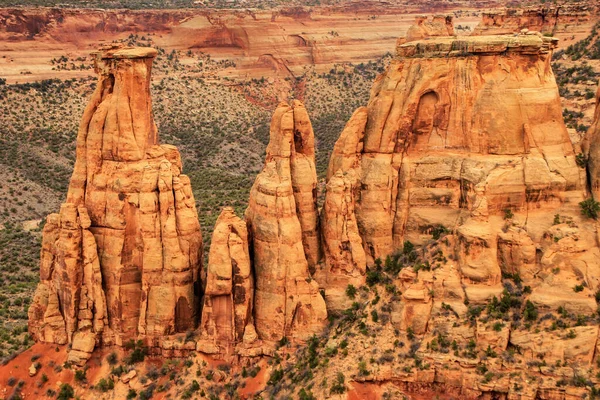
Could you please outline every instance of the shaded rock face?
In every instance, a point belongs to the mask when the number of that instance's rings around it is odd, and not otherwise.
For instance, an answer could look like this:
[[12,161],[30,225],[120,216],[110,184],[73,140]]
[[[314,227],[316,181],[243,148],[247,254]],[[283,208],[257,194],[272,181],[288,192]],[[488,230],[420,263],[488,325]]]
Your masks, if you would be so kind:
[[202,242],[195,204],[188,177],[181,174],[182,164],[177,148],[167,145],[158,145],[158,134],[152,115],[149,87],[152,60],[157,51],[147,48],[107,48],[96,54],[96,69],[100,76],[98,84],[81,122],[77,142],[77,157],[66,200],[59,215],[50,215],[44,231],[41,280],[30,313],[30,331],[37,340],[61,343],[72,342],[75,351],[80,341],[83,353],[94,348],[88,342],[121,344],[128,340],[143,337],[150,339],[195,328],[199,310]]
[[349,284],[359,288],[365,283],[366,263],[366,257],[358,227],[355,210],[355,206],[359,198],[360,192],[360,179],[361,171],[360,164],[365,126],[367,121],[367,107],[362,107],[356,110],[342,132],[334,147],[330,160],[327,173],[327,193],[322,211],[322,232],[324,255],[324,268],[318,271],[316,278],[324,289],[328,308],[335,310],[345,309],[352,302],[346,295],[345,291]]
[[318,215],[316,208],[316,179],[314,159],[314,136],[304,106],[295,100],[291,106],[282,102],[275,111],[270,128],[270,142],[267,148],[266,161],[251,190],[246,220],[252,235],[255,278],[255,292],[254,315],[257,334],[264,340],[278,340],[283,337],[305,339],[322,330],[326,323],[327,312],[317,282],[312,280],[309,268],[319,257]]
[[252,320],[252,313],[254,286],[248,243],[248,234],[246,223],[236,216],[232,208],[226,206],[221,213],[215,225],[211,243],[204,295],[201,323],[201,336],[229,343],[242,341],[246,327]]
[[582,141],[581,145],[587,160],[587,178],[590,189],[595,199],[600,201],[600,86],[596,93],[596,106],[594,116],[594,121],[586,133]]
[[486,37],[463,39],[440,38],[434,41],[411,42],[398,47],[399,57],[392,62],[388,71],[375,84],[369,105],[361,165],[361,199],[357,207],[357,219],[369,258],[385,256],[406,237],[419,242],[419,235],[428,234],[428,229],[437,225],[452,226],[461,218],[472,217],[482,222],[506,209],[522,211],[564,201],[564,194],[582,195],[582,179],[569,138],[561,117],[560,99],[549,63],[552,43],[549,39],[530,35],[515,37]]
[[436,15],[430,19],[424,16],[417,16],[415,19],[415,24],[408,29],[405,40],[409,42],[412,41],[425,39],[430,37],[441,36],[453,36],[454,34],[453,18],[449,15]]

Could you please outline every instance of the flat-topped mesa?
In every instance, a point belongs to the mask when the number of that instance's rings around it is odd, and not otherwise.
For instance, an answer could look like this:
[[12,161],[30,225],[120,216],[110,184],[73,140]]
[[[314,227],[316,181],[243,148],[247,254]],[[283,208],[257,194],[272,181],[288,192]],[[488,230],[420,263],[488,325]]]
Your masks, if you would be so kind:
[[514,36],[472,36],[450,37],[438,37],[434,39],[413,41],[406,43],[402,43],[397,46],[397,57],[404,58],[435,58],[479,56],[507,53],[530,55],[546,55],[557,47],[558,39],[550,37],[546,37],[536,33]]
[[[557,40],[534,34],[513,36],[438,37],[404,43],[398,46],[398,54],[374,84],[366,111],[366,125],[354,123],[355,128],[341,136],[330,162],[325,208],[345,212],[338,225],[350,232],[354,213],[368,265],[402,248],[405,239],[418,244],[430,241],[434,232],[444,229],[455,232],[455,242],[451,246],[467,297],[472,301],[482,301],[491,294],[501,292],[501,269],[506,266],[498,252],[498,236],[505,222],[503,218],[509,209],[526,233],[513,234],[529,253],[531,238],[538,242],[552,222],[547,216],[557,213],[579,216],[578,204],[585,196],[584,175],[576,163],[574,151],[563,121],[559,93],[550,64],[551,54]],[[354,260],[349,265],[359,266],[360,253],[348,253],[350,237],[344,232],[346,244],[327,260]],[[330,235],[341,228],[329,224],[336,216],[332,214],[323,219]],[[337,232],[337,240],[326,242],[327,254],[342,236]],[[505,239],[502,251],[506,254],[510,237]],[[344,205],[349,199],[353,199],[352,208]],[[359,122],[361,111],[352,118]]]
[[279,104],[273,116],[270,129],[270,137],[264,169],[259,173],[251,190],[248,208],[245,215],[252,238],[255,285],[254,315],[256,330],[260,338],[269,342],[285,338],[302,340],[322,331],[326,324],[327,316],[325,304],[316,281],[312,280],[310,271],[311,259],[319,261],[317,253],[319,240],[317,233],[318,216],[316,206],[316,175],[314,167],[314,135],[304,107],[299,101],[294,101],[291,106],[286,103]]
[[72,343],[72,359],[77,362],[88,357],[95,345],[102,343],[120,345],[131,339],[146,339],[148,345],[159,347],[163,336],[196,328],[199,307],[202,245],[199,223],[189,178],[181,173],[182,165],[177,148],[167,145],[158,145],[158,133],[153,119],[149,86],[152,60],[156,53],[154,49],[106,47],[96,54],[96,70],[99,75],[98,85],[84,113],[77,138],[77,157],[67,196],[60,213],[49,216],[44,231],[41,280],[30,313],[30,331],[36,340],[57,343]]

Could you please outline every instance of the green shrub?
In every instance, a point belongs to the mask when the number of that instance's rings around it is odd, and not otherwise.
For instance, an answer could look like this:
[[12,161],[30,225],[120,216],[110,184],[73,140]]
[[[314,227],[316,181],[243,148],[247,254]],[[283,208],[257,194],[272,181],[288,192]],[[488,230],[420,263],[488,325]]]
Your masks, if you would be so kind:
[[589,218],[596,219],[597,219],[598,215],[598,212],[600,212],[600,203],[599,203],[592,198],[589,198],[579,203],[581,210],[581,214]]
[[345,377],[343,373],[339,372],[333,385],[331,386],[330,390],[331,394],[342,394],[346,391],[345,382]]
[[587,160],[586,156],[582,153],[578,153],[576,156],[576,164],[581,168],[585,168],[587,164]]
[[378,322],[379,318],[378,319],[378,314],[376,310],[372,310],[371,313],[372,321],[376,323]]
[[273,371],[269,379],[268,383],[269,385],[273,385],[277,383],[283,379],[284,373],[282,369],[277,369]]
[[367,271],[366,276],[366,282],[368,286],[372,286],[382,281],[383,277],[380,270],[376,269],[371,269]]
[[357,291],[356,287],[351,284],[349,284],[346,289],[346,294],[350,299],[354,299],[357,292]]
[[102,378],[96,385],[96,389],[102,392],[106,392],[110,390],[114,389],[114,383],[112,379],[106,379]]
[[110,365],[116,365],[118,361],[118,358],[116,353],[115,352],[111,352],[107,357],[107,361],[109,364]]
[[560,214],[555,214],[554,216],[553,225],[556,225],[561,223],[561,221]]
[[358,365],[359,375],[360,376],[368,376],[370,373],[367,368],[366,362],[364,361],[360,361]]
[[316,398],[310,390],[309,391],[305,391],[307,390],[303,388],[302,387],[298,393],[299,400],[316,400]]
[[75,373],[74,377],[77,382],[85,382],[86,380],[86,369],[78,369],[80,370],[76,370]]
[[436,225],[432,230],[432,237],[435,241],[436,240],[440,239],[441,236],[447,233],[448,233],[448,229],[442,225]]
[[526,321],[534,321],[536,320],[538,316],[538,312],[536,307],[535,306],[531,301],[527,300],[524,311],[523,315]]
[[74,398],[74,390],[72,386],[67,383],[63,383],[60,387],[60,388],[59,392],[57,396],[57,400],[66,400]]
[[131,353],[126,356],[123,361],[127,364],[130,365],[144,361],[145,357],[147,354],[147,348],[143,344],[143,343],[140,339],[136,343],[132,340],[126,344],[125,348],[132,350]]

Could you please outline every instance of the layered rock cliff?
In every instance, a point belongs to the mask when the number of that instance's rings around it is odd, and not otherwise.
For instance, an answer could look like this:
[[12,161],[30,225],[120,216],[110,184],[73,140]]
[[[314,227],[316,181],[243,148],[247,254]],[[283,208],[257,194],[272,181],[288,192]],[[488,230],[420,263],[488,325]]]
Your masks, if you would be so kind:
[[[374,84],[368,106],[357,110],[338,139],[330,160],[322,226],[326,259],[321,271],[332,279],[320,279],[330,310],[345,309],[341,322],[335,327],[336,337],[344,337],[348,359],[328,363],[331,370],[342,371],[345,365],[362,364],[352,375],[357,382],[393,382],[405,391],[451,392],[467,398],[489,395],[501,398],[569,398],[586,392],[572,387],[576,378],[596,380],[594,364],[598,339],[595,293],[599,290],[600,260],[596,221],[582,215],[580,203],[597,191],[597,123],[591,127],[586,140],[587,170],[578,162],[561,116],[560,98],[549,61],[557,40],[533,33],[514,36],[439,37],[398,43],[397,56]],[[373,350],[370,363],[362,361],[363,343],[352,335],[372,337],[369,348],[386,350],[378,360]],[[365,284],[371,291],[346,291],[346,284]],[[541,365],[540,371],[523,371],[516,365]],[[348,325],[349,316],[361,320],[357,328]],[[340,344],[330,337],[326,348]]]
[[529,7],[524,9],[516,8],[500,10],[486,11],[482,13],[482,20],[478,26],[474,30],[473,35],[479,35],[504,34],[517,33],[524,29],[536,31],[551,35],[560,32],[567,32],[578,26],[589,22],[596,11],[595,4],[576,3],[572,4],[565,3],[559,5],[535,7]]

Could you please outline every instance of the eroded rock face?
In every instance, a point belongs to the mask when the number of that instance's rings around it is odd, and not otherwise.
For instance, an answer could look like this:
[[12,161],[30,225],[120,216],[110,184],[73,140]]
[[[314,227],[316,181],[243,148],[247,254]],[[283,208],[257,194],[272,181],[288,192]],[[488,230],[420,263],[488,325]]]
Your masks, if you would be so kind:
[[482,13],[482,20],[474,30],[473,35],[485,35],[519,33],[522,29],[536,31],[546,34],[554,35],[559,31],[563,31],[567,32],[577,26],[585,23],[590,20],[593,8],[590,4],[581,4],[562,4],[559,6],[534,7],[522,9],[507,9],[500,11],[487,11]]
[[[453,299],[482,304],[503,293],[502,276],[517,274],[534,288],[531,299],[536,305],[549,309],[565,303],[565,299],[553,302],[547,294],[552,291],[572,299],[571,309],[588,312],[593,303],[586,292],[574,297],[572,287],[595,268],[598,248],[592,232],[595,228],[579,218],[579,204],[586,196],[585,174],[575,161],[575,154],[563,121],[558,91],[550,65],[550,55],[557,41],[537,34],[525,34],[516,36],[440,37],[399,43],[397,56],[375,83],[368,106],[357,110],[341,135],[332,154],[327,177],[327,191],[322,217],[326,272],[317,276],[331,308],[348,307],[342,291],[350,284],[360,285],[364,280],[365,268],[399,251],[407,240],[415,244],[425,244],[441,232],[453,233],[443,253],[452,260]],[[422,286],[416,285],[403,294],[404,303],[394,306],[399,327],[425,331],[432,304]],[[569,216],[574,231],[561,230],[551,216]],[[588,152],[593,159],[594,129],[590,129]],[[554,278],[550,271],[559,265],[563,278]],[[362,241],[363,252],[355,249]]]
[[415,24],[408,29],[406,36],[406,41],[412,41],[425,39],[430,37],[443,36],[450,36],[454,35],[454,28],[452,20],[453,20],[452,16],[440,15],[436,15],[430,20],[424,16],[417,16],[415,19]]
[[328,308],[335,310],[346,309],[351,301],[347,296],[345,292],[348,285],[359,287],[365,284],[366,258],[358,228],[355,212],[355,205],[358,200],[360,179],[360,159],[365,126],[367,119],[367,107],[357,109],[346,125],[334,147],[327,172],[327,190],[324,205],[322,211],[322,233],[325,263],[323,270],[318,271],[316,278],[324,289]]
[[181,174],[182,164],[177,148],[167,145],[158,145],[158,134],[152,115],[149,87],[152,60],[157,51],[147,48],[109,48],[95,54],[99,82],[80,124],[77,142],[77,157],[66,200],[59,215],[51,215],[44,231],[41,281],[30,311],[30,331],[36,340],[60,343],[69,342],[80,359],[94,348],[90,343],[120,343],[141,337],[157,342],[165,335],[194,329],[197,323],[200,294],[200,277],[202,261],[202,243],[195,204],[188,177]]
[[270,138],[264,167],[257,177],[251,191],[246,217],[253,242],[255,279],[255,325],[259,338],[267,340],[278,340],[283,337],[305,339],[318,332],[325,326],[327,314],[325,304],[316,281],[312,280],[309,270],[309,259],[315,260],[317,215],[316,208],[316,177],[314,173],[314,136],[303,105],[295,100],[291,106],[282,102],[275,111],[270,128]]
[[[594,361],[598,339],[596,291],[600,288],[600,258],[596,221],[582,218],[578,203],[588,196],[584,169],[578,166],[562,119],[559,95],[549,63],[555,40],[535,35],[460,38],[442,36],[398,45],[398,55],[375,84],[369,104],[356,110],[337,141],[327,171],[327,191],[320,215],[317,211],[314,135],[306,110],[300,102],[280,103],[273,116],[264,167],[255,180],[244,222],[229,207],[223,210],[215,226],[206,274],[201,273],[200,235],[188,178],[181,174],[181,162],[174,147],[158,145],[147,94],[150,50],[108,51],[99,56],[100,85],[82,123],[76,164],[68,199],[59,213],[49,217],[44,232],[40,284],[30,311],[30,329],[36,340],[72,344],[71,359],[80,364],[99,343],[120,343],[131,338],[144,338],[171,357],[194,351],[248,358],[275,353],[273,343],[285,337],[299,342],[324,331],[328,309],[336,313],[351,307],[346,316],[360,318],[359,335],[352,324],[337,327],[347,335],[348,357],[364,355],[364,340],[351,340],[373,328],[369,347],[385,349],[388,361],[369,362],[370,374],[358,373],[358,379],[458,386],[474,396],[489,392],[521,396],[522,377],[512,376],[511,345],[520,348],[519,364],[547,358],[557,366],[542,366],[550,379],[526,386],[530,396],[555,397],[555,378],[564,376],[565,361],[588,369]],[[596,191],[597,133],[597,121],[588,133],[583,148],[589,158],[588,175],[592,193]],[[200,292],[204,294],[200,328],[190,341],[169,334],[195,329]],[[483,361],[498,380],[482,379],[476,368]],[[348,284],[359,288],[367,283],[373,287],[348,297]],[[337,348],[343,336],[335,334],[331,348]],[[412,356],[425,362],[417,369]]]
[[246,327],[252,320],[252,314],[254,286],[248,243],[248,233],[246,224],[243,220],[236,216],[232,208],[226,206],[221,213],[215,225],[210,248],[201,320],[201,336],[227,343],[233,343],[242,341]]
[[581,198],[583,182],[567,132],[561,118],[560,100],[549,62],[553,40],[532,35],[514,37],[479,37],[460,39],[447,38],[403,44],[398,47],[399,57],[392,62],[388,71],[376,82],[369,105],[362,158],[361,199],[357,207],[357,218],[369,259],[388,255],[406,237],[418,243],[435,225],[452,226],[470,216],[482,222],[506,209],[522,211],[568,202],[571,197]]
[[594,116],[594,121],[586,133],[582,141],[582,148],[587,159],[587,163],[588,183],[596,201],[600,199],[600,86],[596,93],[596,106]]

